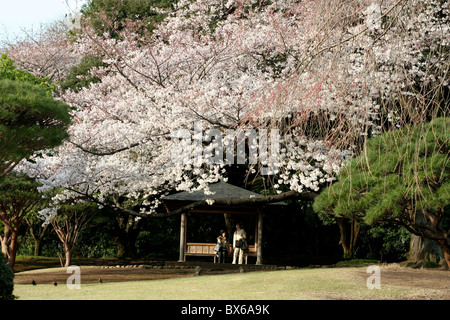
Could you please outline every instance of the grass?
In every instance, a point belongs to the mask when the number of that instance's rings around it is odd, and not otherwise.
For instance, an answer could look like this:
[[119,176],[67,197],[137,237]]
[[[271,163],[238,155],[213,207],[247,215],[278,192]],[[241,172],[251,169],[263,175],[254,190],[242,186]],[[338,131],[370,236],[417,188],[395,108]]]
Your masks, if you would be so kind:
[[366,285],[366,268],[331,268],[329,269],[302,269],[217,275],[160,280],[119,282],[88,284],[81,284],[81,289],[70,289],[65,285],[39,285],[35,286],[27,285],[15,285],[14,294],[21,300],[138,300],[232,300],[238,298],[244,300],[288,300],[341,299],[406,299],[431,293],[431,291],[416,292],[407,287],[394,286],[383,284],[380,290],[369,290]]

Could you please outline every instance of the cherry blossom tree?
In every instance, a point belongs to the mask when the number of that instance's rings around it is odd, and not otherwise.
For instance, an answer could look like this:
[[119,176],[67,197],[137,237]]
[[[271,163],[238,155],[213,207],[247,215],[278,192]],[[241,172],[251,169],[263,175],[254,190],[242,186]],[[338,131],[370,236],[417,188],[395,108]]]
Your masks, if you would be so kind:
[[[174,190],[208,190],[208,184],[224,179],[232,168],[226,161],[204,162],[204,154],[219,147],[219,134],[225,136],[230,132],[245,140],[249,154],[263,129],[270,133],[267,140],[278,141],[277,156],[252,162],[249,156],[244,157],[248,179],[264,178],[266,187],[279,194],[263,201],[278,201],[281,197],[309,195],[334,180],[345,160],[364,151],[366,138],[407,123],[416,123],[446,112],[444,107],[448,97],[448,4],[437,0],[359,1],[308,1],[280,0],[268,4],[258,1],[180,0],[149,36],[142,36],[139,21],[130,21],[113,37],[107,33],[100,35],[83,21],[70,50],[77,56],[102,56],[104,65],[91,69],[91,74],[101,80],[81,90],[64,92],[60,98],[73,107],[73,123],[69,130],[71,139],[55,150],[41,153],[34,162],[24,164],[29,173],[39,177],[44,189],[61,188],[65,191],[54,198],[55,206],[42,211],[42,215],[49,219],[56,213],[58,203],[81,194],[101,204],[113,201],[120,208],[120,198],[133,199],[140,211],[129,211],[138,217],[156,213],[163,196]],[[190,134],[181,148],[179,132]],[[233,150],[237,141],[227,142],[225,151]]]
[[9,55],[22,70],[28,71],[40,78],[47,78],[54,82],[58,82],[68,75],[71,68],[80,62],[81,57],[75,54],[72,50],[70,43],[68,24],[63,21],[58,21],[52,24],[42,25],[37,28],[24,31],[23,36],[19,38],[10,40],[5,40],[0,45],[6,47]]

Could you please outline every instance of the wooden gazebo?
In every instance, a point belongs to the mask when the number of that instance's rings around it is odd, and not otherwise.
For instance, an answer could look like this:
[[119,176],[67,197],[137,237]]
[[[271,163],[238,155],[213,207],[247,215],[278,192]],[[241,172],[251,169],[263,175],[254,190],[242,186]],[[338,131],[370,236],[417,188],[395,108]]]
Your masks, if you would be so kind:
[[[205,204],[194,207],[186,212],[181,213],[180,236],[179,262],[186,262],[186,254],[190,254],[188,243],[186,242],[187,216],[188,212],[197,213],[243,214],[248,214],[257,215],[257,221],[255,229],[255,245],[250,248],[256,256],[256,264],[262,264],[262,248],[263,226],[263,214],[268,207],[280,209],[283,204],[282,202],[267,204],[256,203],[251,205],[247,203],[242,205],[230,204],[231,202],[236,203],[230,200],[228,204],[226,200],[249,199],[257,199],[263,196],[259,194],[224,182],[219,182],[209,185],[209,190],[215,194],[205,195],[203,190],[192,192],[182,192],[163,197],[162,201],[165,206],[167,211],[170,212],[188,206],[188,205],[209,199],[219,200],[225,200],[216,202],[211,205]],[[206,255],[215,256],[212,250],[214,243],[206,244],[196,243],[197,247],[201,246],[205,248],[201,253],[191,255]]]

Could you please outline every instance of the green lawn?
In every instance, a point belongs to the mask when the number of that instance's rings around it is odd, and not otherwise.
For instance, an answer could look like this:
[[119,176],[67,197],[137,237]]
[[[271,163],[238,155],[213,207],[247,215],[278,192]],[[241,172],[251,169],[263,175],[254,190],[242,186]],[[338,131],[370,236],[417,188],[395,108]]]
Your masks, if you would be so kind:
[[20,299],[86,300],[95,299],[107,300],[112,299],[131,299],[166,300],[171,299],[182,300],[186,299],[195,300],[232,300],[236,299],[249,300],[287,300],[320,299],[417,299],[425,297],[441,296],[443,292],[427,288],[413,288],[406,286],[396,286],[382,283],[381,289],[369,290],[366,285],[366,281],[369,276],[366,272],[366,268],[329,268],[325,269],[301,269],[219,275],[211,275],[161,280],[120,282],[85,284],[81,283],[81,289],[68,289],[66,285],[61,284],[56,287],[52,285],[15,285],[14,294]]

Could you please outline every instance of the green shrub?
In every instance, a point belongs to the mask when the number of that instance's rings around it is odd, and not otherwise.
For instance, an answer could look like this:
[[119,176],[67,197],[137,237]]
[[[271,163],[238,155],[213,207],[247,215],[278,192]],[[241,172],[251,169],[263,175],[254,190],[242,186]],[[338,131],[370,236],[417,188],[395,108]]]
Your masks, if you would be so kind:
[[356,267],[365,266],[371,264],[378,264],[381,262],[380,261],[372,259],[352,259],[350,260],[346,260],[337,262],[336,265],[336,266],[341,267]]
[[0,300],[12,300],[14,299],[13,290],[14,283],[13,282],[14,274],[10,267],[7,265],[6,260],[3,254],[1,252],[0,255]]
[[423,267],[426,268],[434,268],[438,267],[438,264],[432,261],[424,261],[423,263]]

